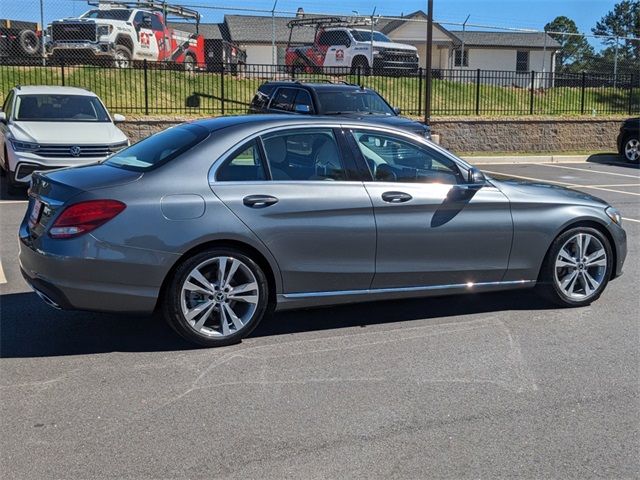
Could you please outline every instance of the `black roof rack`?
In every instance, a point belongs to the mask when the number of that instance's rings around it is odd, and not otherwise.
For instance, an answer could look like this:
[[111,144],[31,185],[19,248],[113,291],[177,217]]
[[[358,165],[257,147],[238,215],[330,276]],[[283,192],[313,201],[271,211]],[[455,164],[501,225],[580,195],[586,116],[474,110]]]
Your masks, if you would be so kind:
[[132,9],[136,8],[163,12],[165,18],[169,15],[173,15],[184,18],[196,20],[196,22],[199,22],[201,18],[201,14],[197,11],[180,5],[172,5],[163,0],[137,0],[132,1],[112,0],[86,0],[89,5],[100,7],[101,6],[110,6],[127,8]]
[[[372,21],[371,17],[346,17],[328,16],[326,17],[322,17],[300,18],[289,21],[287,25],[290,29],[297,27],[304,27],[311,26],[315,28],[321,28],[329,26],[343,26],[347,27],[360,26],[372,26]],[[377,17],[373,22],[375,24],[377,21]]]

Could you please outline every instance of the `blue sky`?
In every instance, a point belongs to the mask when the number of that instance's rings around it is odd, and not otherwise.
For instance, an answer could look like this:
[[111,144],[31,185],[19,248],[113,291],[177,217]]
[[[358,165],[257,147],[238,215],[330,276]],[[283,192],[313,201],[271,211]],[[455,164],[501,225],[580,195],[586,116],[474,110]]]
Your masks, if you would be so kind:
[[[559,15],[565,15],[575,20],[581,32],[590,33],[590,28],[605,14],[611,10],[617,0],[434,0],[434,16],[436,20],[447,22],[462,22],[469,13],[471,23],[508,27],[540,29],[549,21]],[[294,11],[301,6],[308,12],[350,13],[355,9],[361,14],[370,14],[377,2],[377,14],[398,16],[402,13],[406,14],[419,9],[426,10],[426,0],[406,0],[395,2],[387,0],[351,0],[347,2],[323,2],[319,0],[278,0],[277,10]],[[0,18],[27,19],[37,19],[39,15],[39,0],[0,0]],[[45,10],[45,23],[60,17],[77,15],[89,8],[84,0],[44,0]],[[269,10],[273,5],[273,0],[174,0],[184,5],[211,6],[232,5],[241,8],[255,8]],[[221,21],[224,11],[200,8],[204,16],[203,21],[210,22]]]

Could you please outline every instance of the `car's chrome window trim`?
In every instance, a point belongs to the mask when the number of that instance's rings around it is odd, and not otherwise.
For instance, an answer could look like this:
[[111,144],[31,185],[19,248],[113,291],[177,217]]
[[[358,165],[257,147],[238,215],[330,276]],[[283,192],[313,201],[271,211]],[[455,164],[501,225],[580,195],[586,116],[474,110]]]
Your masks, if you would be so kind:
[[[309,123],[294,123],[267,128],[254,133],[244,138],[226,151],[217,159],[213,162],[208,174],[208,181],[210,185],[219,184],[238,184],[249,183],[246,181],[220,181],[216,179],[217,171],[236,150],[237,145],[244,145],[257,138],[284,130],[297,129],[317,129],[328,128],[333,130],[341,128],[341,125],[337,123],[319,123],[311,122]],[[326,183],[329,181],[323,180],[269,180],[270,183],[301,182],[307,183],[310,182],[319,182]],[[355,182],[352,180],[338,180],[330,183],[338,183],[343,184],[349,182]],[[354,181],[357,183],[361,183],[361,181]]]
[[504,281],[486,282],[455,284],[447,284],[428,286],[400,287],[373,289],[352,290],[332,291],[310,292],[288,293],[281,294],[286,299],[295,299],[323,297],[359,295],[370,295],[390,293],[415,292],[461,288],[473,289],[477,287],[526,285],[537,282],[534,280],[516,280],[514,281]]
[[[217,183],[233,184],[246,183],[245,181],[222,182],[216,181],[216,174],[218,169],[224,162],[235,150],[237,145],[246,143],[260,136],[294,128],[323,128],[340,129],[365,128],[370,130],[391,133],[403,136],[410,140],[416,141],[443,154],[466,170],[472,167],[468,163],[452,154],[441,147],[425,139],[419,135],[393,127],[382,127],[362,122],[346,122],[343,120],[334,122],[318,122],[314,121],[304,122],[295,122],[283,124],[273,127],[269,127],[253,133],[231,147],[221,155],[218,159],[214,160],[208,174],[208,181],[210,185]],[[270,180],[281,184],[282,180]],[[325,181],[318,180],[320,183]],[[307,182],[315,180],[308,180]]]

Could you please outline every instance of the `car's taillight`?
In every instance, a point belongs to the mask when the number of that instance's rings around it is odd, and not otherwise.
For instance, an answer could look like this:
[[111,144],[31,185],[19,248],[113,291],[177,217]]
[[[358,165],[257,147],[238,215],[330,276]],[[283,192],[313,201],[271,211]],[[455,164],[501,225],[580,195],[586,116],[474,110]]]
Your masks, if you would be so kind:
[[92,200],[74,204],[66,208],[56,220],[49,230],[49,235],[53,238],[60,239],[76,237],[91,231],[115,217],[125,209],[126,205],[120,201],[112,200]]

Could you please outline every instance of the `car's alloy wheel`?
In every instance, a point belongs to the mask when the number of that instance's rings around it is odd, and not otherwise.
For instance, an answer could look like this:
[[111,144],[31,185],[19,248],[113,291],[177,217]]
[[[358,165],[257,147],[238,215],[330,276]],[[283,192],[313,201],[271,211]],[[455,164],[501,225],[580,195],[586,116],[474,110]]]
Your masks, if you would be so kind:
[[631,138],[626,141],[624,148],[625,157],[628,161],[632,162],[636,162],[640,161],[640,140],[635,138]]
[[214,346],[225,345],[236,342],[250,333],[265,313],[268,301],[268,292],[266,279],[262,270],[252,259],[237,251],[222,249],[211,249],[189,259],[178,268],[166,296],[164,308],[166,318],[171,326],[186,339],[205,346]]
[[260,297],[257,279],[248,267],[241,261],[233,257],[221,256],[209,259],[196,266],[189,274],[183,283],[180,296],[182,313],[190,326],[197,332],[204,335],[226,337],[241,331],[254,315]]
[[555,273],[554,280],[558,288],[569,298],[579,300],[586,300],[597,292],[606,275],[608,258],[606,250],[600,240],[587,233],[578,233],[566,241],[557,254],[555,262]]
[[121,45],[117,45],[115,49],[114,58],[114,64],[116,68],[129,68],[131,61],[131,52],[125,47]]
[[602,293],[611,275],[613,254],[609,243],[605,236],[596,229],[588,227],[576,227],[558,236],[551,246],[541,269],[538,290],[546,297],[555,303],[565,306],[582,306],[587,305],[596,300]]

